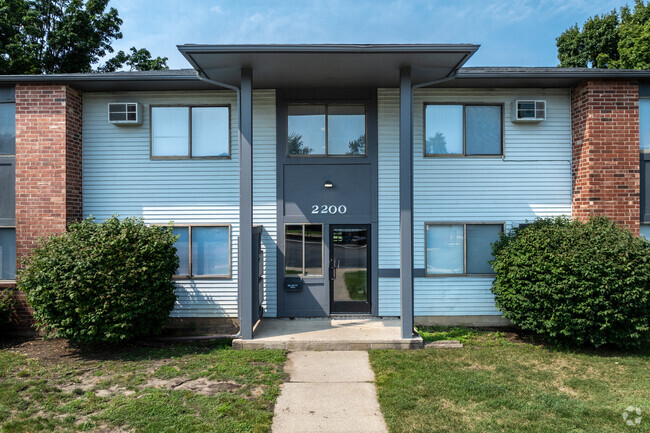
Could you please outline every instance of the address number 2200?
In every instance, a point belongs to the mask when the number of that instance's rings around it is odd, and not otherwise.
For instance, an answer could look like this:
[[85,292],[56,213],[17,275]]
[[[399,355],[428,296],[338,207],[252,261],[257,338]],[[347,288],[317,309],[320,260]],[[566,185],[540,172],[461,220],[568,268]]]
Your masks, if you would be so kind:
[[347,207],[344,205],[335,206],[337,205],[312,205],[312,214],[345,214],[347,211]]

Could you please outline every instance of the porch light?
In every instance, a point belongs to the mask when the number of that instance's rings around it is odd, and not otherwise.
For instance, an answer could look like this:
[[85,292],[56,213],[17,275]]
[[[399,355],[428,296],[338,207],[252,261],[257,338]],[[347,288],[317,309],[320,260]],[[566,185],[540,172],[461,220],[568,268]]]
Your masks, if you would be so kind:
[[326,182],[325,180],[324,187],[327,188],[333,188],[333,183],[331,181],[327,180]]

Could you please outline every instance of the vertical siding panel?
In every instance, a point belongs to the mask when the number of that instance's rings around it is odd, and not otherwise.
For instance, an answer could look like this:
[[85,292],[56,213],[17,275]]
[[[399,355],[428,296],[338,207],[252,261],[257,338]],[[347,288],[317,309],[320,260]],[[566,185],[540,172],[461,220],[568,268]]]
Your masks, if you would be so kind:
[[265,317],[277,317],[277,197],[276,174],[277,170],[276,161],[276,119],[275,112],[276,102],[274,90],[254,90],[253,96],[253,224],[258,225],[263,225],[262,246],[264,253],[264,299]]
[[[378,89],[378,255],[379,268],[400,268],[399,210],[399,89]],[[379,278],[378,299],[378,312],[380,316],[392,316],[399,315],[399,279],[392,278]]]
[[[179,281],[177,285],[178,300],[172,315],[176,317],[237,317],[237,251],[239,203],[238,190],[239,175],[238,162],[237,106],[235,93],[227,91],[202,91],[198,92],[144,92],[84,93],[83,134],[83,216],[94,215],[99,222],[114,214],[142,217],[147,223],[164,224],[173,221],[177,224],[208,223],[231,224],[231,242],[232,278],[227,280],[211,280]],[[149,106],[159,104],[231,104],[231,126],[232,158],[228,160],[197,160],[153,161],[149,159]],[[139,126],[116,126],[107,122],[107,106],[108,102],[139,102],[142,106],[143,124]]]

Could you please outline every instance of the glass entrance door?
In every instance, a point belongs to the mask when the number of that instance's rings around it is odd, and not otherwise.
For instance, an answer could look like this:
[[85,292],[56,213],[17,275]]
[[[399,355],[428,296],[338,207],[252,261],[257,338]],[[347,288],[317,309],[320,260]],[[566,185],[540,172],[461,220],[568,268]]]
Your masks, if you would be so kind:
[[332,225],[330,229],[330,289],[331,313],[370,313],[369,254],[369,240],[370,226],[364,225]]

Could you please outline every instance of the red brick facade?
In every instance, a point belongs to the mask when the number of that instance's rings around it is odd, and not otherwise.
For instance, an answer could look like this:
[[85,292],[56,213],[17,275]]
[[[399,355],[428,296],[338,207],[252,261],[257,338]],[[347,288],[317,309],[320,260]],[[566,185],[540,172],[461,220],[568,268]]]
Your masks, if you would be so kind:
[[[67,223],[82,218],[82,94],[66,85],[40,85],[16,85],[15,91],[16,113],[16,251],[18,259],[29,254],[40,237],[65,231]],[[17,313],[21,322],[31,321],[31,311],[25,301],[24,294],[18,293],[19,306]]]
[[634,234],[639,235],[640,216],[639,133],[638,87],[637,82],[589,80],[572,89],[571,98],[573,153],[573,189],[572,216],[580,220],[585,220],[591,216],[602,215],[610,217],[619,224],[628,227]]
[[40,237],[65,231],[67,223],[80,218],[82,214],[82,142],[81,138],[82,124],[82,102],[81,93],[65,85],[16,85],[16,228],[17,256],[22,257],[29,254]]

